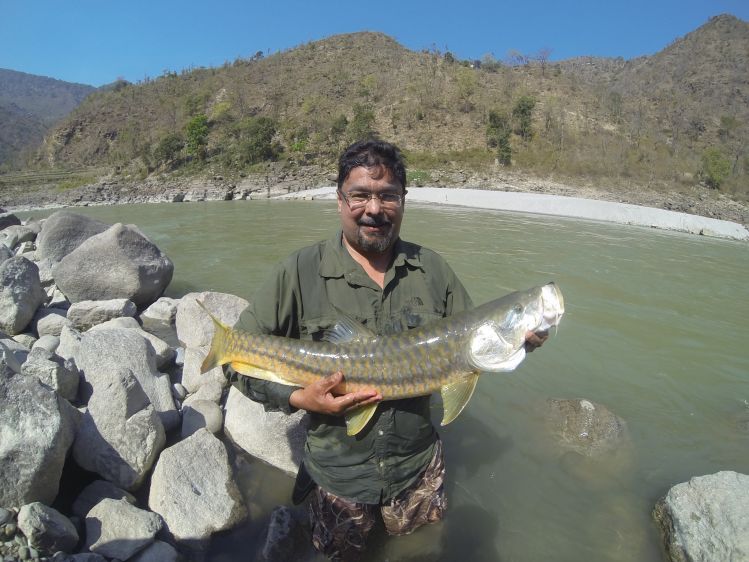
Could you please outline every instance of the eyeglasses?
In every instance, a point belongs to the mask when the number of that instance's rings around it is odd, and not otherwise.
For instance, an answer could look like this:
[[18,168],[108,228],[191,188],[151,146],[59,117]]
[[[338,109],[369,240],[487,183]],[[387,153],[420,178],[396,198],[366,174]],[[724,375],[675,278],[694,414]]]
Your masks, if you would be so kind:
[[338,192],[341,197],[347,204],[350,210],[357,210],[365,207],[371,199],[376,198],[382,207],[388,209],[396,209],[401,207],[406,191],[402,194],[391,192],[376,193],[363,191],[357,191],[349,193],[345,193],[339,189]]

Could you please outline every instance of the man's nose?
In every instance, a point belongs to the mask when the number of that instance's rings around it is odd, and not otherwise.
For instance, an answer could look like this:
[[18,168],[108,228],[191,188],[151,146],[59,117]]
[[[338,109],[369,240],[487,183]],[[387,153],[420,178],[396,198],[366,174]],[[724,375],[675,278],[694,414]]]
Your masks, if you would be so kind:
[[373,214],[377,214],[382,211],[382,206],[381,201],[378,195],[374,194],[366,201],[365,210],[369,213]]

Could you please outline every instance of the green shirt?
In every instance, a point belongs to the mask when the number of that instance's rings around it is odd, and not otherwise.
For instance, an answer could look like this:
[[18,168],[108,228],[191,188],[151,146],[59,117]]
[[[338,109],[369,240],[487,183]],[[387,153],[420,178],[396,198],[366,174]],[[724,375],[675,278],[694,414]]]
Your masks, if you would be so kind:
[[[385,275],[384,289],[380,288],[353,259],[342,243],[340,230],[333,238],[299,250],[277,265],[272,275],[258,291],[251,305],[241,316],[237,326],[252,333],[265,333],[304,339],[320,339],[324,330],[334,326],[341,310],[379,335],[400,332],[472,307],[470,297],[450,267],[436,252],[398,239],[394,248],[394,258]],[[317,484],[334,494],[364,503],[376,504],[392,498],[415,480],[431,459],[437,435],[430,421],[430,396],[380,402],[372,421],[355,437],[347,436],[344,418],[312,413],[305,449],[304,464]],[[240,376],[234,385],[251,398],[264,404],[266,410],[295,411],[289,404],[289,396],[297,388]]]

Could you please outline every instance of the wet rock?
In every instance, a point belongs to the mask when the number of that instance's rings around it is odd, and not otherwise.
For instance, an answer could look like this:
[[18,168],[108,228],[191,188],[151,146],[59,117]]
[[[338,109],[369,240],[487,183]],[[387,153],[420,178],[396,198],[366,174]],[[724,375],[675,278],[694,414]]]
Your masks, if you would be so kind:
[[131,504],[135,505],[136,501],[134,496],[110,482],[103,480],[96,480],[84,488],[72,504],[72,511],[76,516],[84,518],[88,514],[90,510],[102,500],[106,498],[117,500],[124,500]]
[[126,490],[135,490],[140,486],[165,444],[166,439],[163,425],[137,379],[129,369],[121,367],[112,370],[97,380],[75,440],[73,451],[74,458],[81,467],[97,474]]
[[2,438],[0,449],[0,506],[18,506],[37,501],[50,505],[57,495],[65,457],[73,441],[80,415],[70,404],[34,378],[18,376],[8,378],[0,377],[0,434]]
[[118,223],[103,232],[88,239],[66,256],[54,267],[53,272],[56,284],[72,303],[88,300],[129,299],[139,306],[144,307],[156,301],[171,281],[173,270],[172,261],[134,226],[126,226]]
[[201,429],[186,439],[163,451],[153,472],[148,502],[149,508],[162,516],[170,533],[178,540],[199,541],[206,539],[213,533],[233,527],[247,517],[247,511],[240,493],[233,478],[232,471],[224,444],[207,430]]
[[55,263],[60,261],[79,246],[86,240],[92,236],[103,232],[109,227],[106,223],[81,215],[67,211],[60,211],[53,214],[45,220],[36,241],[37,245],[37,258],[41,260],[48,259]]
[[278,506],[273,511],[271,515],[266,539],[262,551],[263,559],[270,562],[282,562],[303,559],[309,550],[309,540],[302,525],[293,515],[292,511],[286,506]]
[[126,560],[153,543],[156,533],[160,531],[163,525],[161,518],[156,514],[136,507],[124,500],[117,500],[106,498],[93,507],[85,519],[86,531],[86,542],[88,550],[111,559]]
[[206,429],[214,435],[221,431],[223,424],[223,415],[218,404],[212,401],[204,400],[195,400],[183,408],[182,413],[181,439],[185,439],[200,429]]
[[668,559],[674,562],[732,560],[749,560],[749,476],[731,471],[725,471],[710,475],[696,477],[687,482],[676,485],[655,506],[653,516],[660,530]]
[[46,294],[40,284],[37,265],[23,257],[13,257],[0,264],[0,329],[11,335],[22,333],[32,319],[38,307],[43,304],[46,299]]
[[61,551],[70,552],[76,547],[79,537],[76,529],[69,519],[56,510],[41,503],[36,502],[22,506],[18,515],[18,527],[28,539],[29,544],[35,548],[51,552]]
[[551,432],[556,436],[560,445],[564,448],[588,457],[594,457],[617,448],[627,441],[628,435],[625,422],[605,407],[585,399],[550,399],[546,401],[547,419]]
[[72,323],[74,328],[80,331],[85,331],[92,327],[116,318],[129,317],[134,317],[137,311],[135,304],[131,301],[123,298],[124,299],[115,299],[92,301],[90,300],[73,303],[67,311],[67,317]]
[[238,446],[253,456],[284,471],[290,475],[295,475],[302,458],[308,420],[308,416],[301,410],[292,415],[287,415],[281,412],[266,412],[262,405],[249,399],[235,388],[231,386],[225,408],[226,412],[223,432]]

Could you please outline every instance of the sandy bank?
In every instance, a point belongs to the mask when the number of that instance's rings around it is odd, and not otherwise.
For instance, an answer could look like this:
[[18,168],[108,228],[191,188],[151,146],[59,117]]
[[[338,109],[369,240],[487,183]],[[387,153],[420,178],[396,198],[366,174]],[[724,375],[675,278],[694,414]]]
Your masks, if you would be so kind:
[[[630,204],[555,195],[468,189],[413,187],[408,190],[408,199],[412,201],[516,212],[550,215],[649,227],[729,239],[749,241],[749,232],[744,226],[733,222],[666,210]],[[285,195],[280,198],[335,198],[335,187],[324,187]]]

